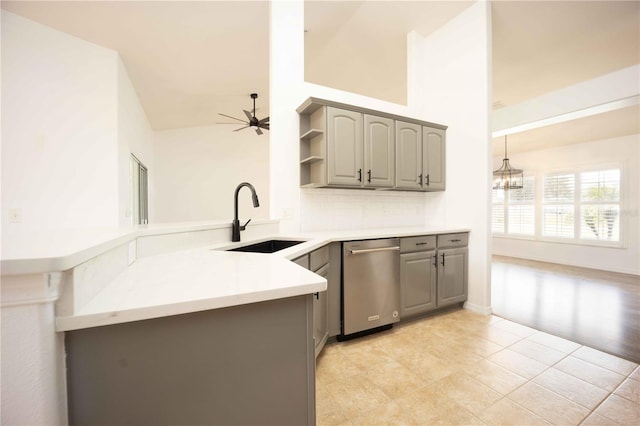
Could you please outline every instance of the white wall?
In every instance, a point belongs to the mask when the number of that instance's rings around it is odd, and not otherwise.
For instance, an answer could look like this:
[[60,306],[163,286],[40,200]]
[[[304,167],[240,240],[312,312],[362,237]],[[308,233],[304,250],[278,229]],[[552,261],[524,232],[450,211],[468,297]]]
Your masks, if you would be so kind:
[[[490,20],[489,5],[479,1],[425,40],[414,33],[409,38],[408,105],[404,106],[317,85],[302,82],[303,64],[301,53],[304,35],[300,21],[304,15],[302,1],[272,3],[271,9],[272,117],[278,110],[278,133],[272,132],[272,212],[276,218],[286,211],[291,211],[291,218],[282,222],[285,229],[331,229],[347,227],[414,225],[462,225],[471,227],[470,250],[470,289],[468,307],[483,312],[490,312],[490,257],[489,210],[491,154],[489,141],[490,87]],[[299,185],[299,133],[298,116],[292,112],[309,96],[317,97],[448,125],[447,138],[447,189],[445,193],[433,194],[362,192],[343,190],[300,190]],[[399,213],[395,202],[406,208],[404,215]]]
[[154,169],[153,176],[157,190],[151,208],[154,223],[184,221],[219,220],[233,220],[234,210],[234,190],[239,183],[246,181],[253,184],[260,200],[260,208],[253,208],[249,189],[243,188],[239,194],[239,215],[241,220],[269,218],[269,132],[258,135],[252,130],[246,129],[239,132],[232,132],[237,128],[229,125],[215,125],[171,130],[156,132],[154,136]]
[[[610,164],[623,166],[623,194],[626,200],[621,212],[622,237],[625,247],[617,248],[592,246],[500,237],[493,237],[493,250],[494,254],[611,271],[640,275],[640,220],[639,216],[640,202],[640,135],[632,135],[618,138],[564,146],[548,149],[510,154],[510,163],[524,170],[526,175],[536,175],[538,186],[544,172],[573,167],[577,168]],[[501,158],[494,158],[495,168],[501,163]]]
[[420,56],[411,60],[416,65],[414,76],[409,78],[410,90],[417,90],[415,94],[422,104],[422,114],[428,120],[448,125],[447,136],[447,189],[443,195],[444,202],[436,198],[428,202],[426,210],[440,210],[446,225],[464,225],[471,228],[469,243],[469,296],[466,307],[481,312],[490,313],[490,188],[491,184],[490,169],[492,162],[490,138],[491,90],[491,37],[490,4],[478,1],[430,36],[421,40],[416,34],[412,34],[413,54]]
[[[2,15],[2,247],[30,240],[29,235],[43,231],[113,227],[128,223],[126,212],[129,203],[128,184],[129,148],[145,161],[152,163],[150,129],[125,70],[116,52],[98,46],[33,22],[3,10]],[[3,276],[1,290],[2,335],[1,424],[67,424],[63,334],[55,332],[55,302],[58,296],[58,286],[49,274],[23,276]],[[20,223],[9,222],[9,209],[19,209]]]
[[[118,211],[119,225],[123,226],[131,224],[131,214],[130,203],[131,191],[129,161],[132,153],[148,168],[148,188],[149,206],[153,204],[157,192],[154,157],[154,135],[122,60],[118,57],[117,62],[118,102],[118,175],[119,206]],[[155,222],[156,212],[153,208],[149,208],[149,219],[151,223]]]
[[[117,145],[117,53],[30,21],[2,10],[2,219],[3,237],[18,232],[97,226],[113,226],[118,224]],[[9,209],[18,209],[21,215],[20,223],[8,223]]]

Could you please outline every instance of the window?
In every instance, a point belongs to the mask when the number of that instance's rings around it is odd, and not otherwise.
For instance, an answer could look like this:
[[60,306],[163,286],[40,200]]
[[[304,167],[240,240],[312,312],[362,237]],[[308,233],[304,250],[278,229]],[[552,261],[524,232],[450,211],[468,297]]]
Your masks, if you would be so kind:
[[523,188],[508,191],[508,202],[507,206],[508,226],[508,234],[515,235],[529,235],[533,236],[535,233],[535,176],[526,176],[523,180]]
[[510,235],[535,235],[535,176],[525,176],[523,180],[523,188],[510,190],[506,191],[502,190],[493,190],[492,229],[493,233],[506,233]]
[[536,192],[535,186],[536,178],[533,172],[524,178],[523,189],[504,191],[493,190],[492,213],[492,230],[495,235],[531,237],[540,240],[559,240],[573,243],[592,244],[608,244],[621,242],[622,188],[622,173],[620,167],[602,167],[545,174],[541,176],[541,190]]
[[505,192],[504,190],[493,189],[492,210],[492,233],[505,233],[505,200],[504,196]]
[[546,237],[567,238],[574,238],[574,218],[575,178],[574,174],[558,174],[545,176],[543,182],[544,188],[543,203],[542,226],[542,235]]
[[619,241],[620,223],[620,170],[616,169],[580,173],[581,188],[580,193],[580,239],[591,240]]
[[131,220],[132,224],[148,224],[148,192],[147,169],[132,153],[130,163],[131,198],[130,201],[132,215]]

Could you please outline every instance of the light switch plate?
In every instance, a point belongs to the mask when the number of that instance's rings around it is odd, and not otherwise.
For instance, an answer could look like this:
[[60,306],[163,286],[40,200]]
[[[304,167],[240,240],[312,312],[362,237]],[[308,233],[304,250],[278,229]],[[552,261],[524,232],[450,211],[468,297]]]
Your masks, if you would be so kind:
[[20,223],[21,221],[21,210],[18,208],[10,208],[8,212],[8,219],[10,223]]

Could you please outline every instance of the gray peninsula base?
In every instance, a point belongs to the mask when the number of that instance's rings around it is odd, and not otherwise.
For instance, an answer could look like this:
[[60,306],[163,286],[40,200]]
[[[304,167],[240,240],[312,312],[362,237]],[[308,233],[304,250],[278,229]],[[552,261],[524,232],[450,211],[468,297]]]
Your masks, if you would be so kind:
[[315,361],[314,356],[312,295],[294,297],[226,308],[113,325],[68,331],[66,335],[69,425],[290,425],[315,424]]

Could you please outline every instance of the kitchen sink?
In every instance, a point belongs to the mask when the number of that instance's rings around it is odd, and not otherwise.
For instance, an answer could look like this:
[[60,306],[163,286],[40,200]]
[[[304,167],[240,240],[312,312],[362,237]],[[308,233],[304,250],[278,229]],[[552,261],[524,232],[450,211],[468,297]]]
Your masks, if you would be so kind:
[[251,252],[258,253],[272,253],[297,245],[306,241],[290,240],[268,240],[261,242],[252,244],[228,250],[229,251]]

